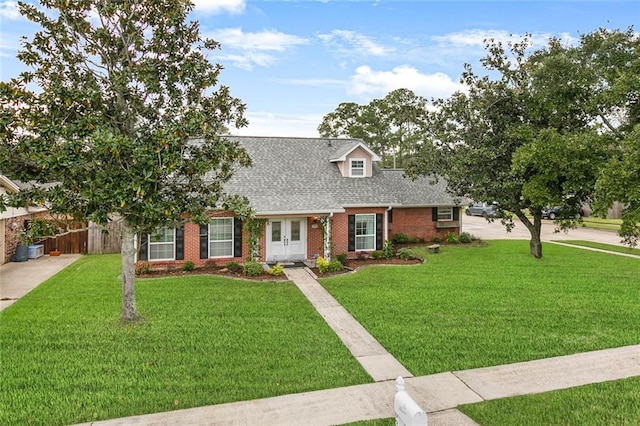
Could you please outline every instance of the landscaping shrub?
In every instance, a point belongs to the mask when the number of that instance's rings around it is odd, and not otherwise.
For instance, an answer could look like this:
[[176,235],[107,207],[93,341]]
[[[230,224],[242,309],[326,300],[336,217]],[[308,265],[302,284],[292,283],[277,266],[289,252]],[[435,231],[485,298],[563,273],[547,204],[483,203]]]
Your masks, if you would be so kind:
[[460,242],[460,241],[459,237],[455,234],[451,232],[448,232],[445,236],[447,243],[454,244],[459,244]]
[[433,243],[437,244],[441,242],[441,238],[437,236],[433,238],[432,241]]
[[382,254],[385,259],[391,259],[393,256],[393,245],[391,241],[387,240],[385,240],[383,246]]
[[231,261],[226,264],[226,268],[230,271],[234,273],[238,273],[242,271],[243,269],[243,267],[241,265],[234,261]]
[[274,276],[280,276],[284,274],[284,268],[282,265],[278,264],[275,265],[267,270],[267,273]]
[[188,260],[183,263],[182,268],[183,271],[192,271],[195,269],[195,265],[193,261]]
[[327,272],[340,272],[343,268],[343,264],[339,260],[335,259],[329,261],[321,257],[316,260],[317,267],[320,274],[323,274]]
[[412,244],[416,244],[420,241],[418,237],[417,236],[413,236],[408,239],[408,242]]
[[243,266],[243,273],[248,276],[258,276],[262,274],[264,270],[262,264],[256,261],[252,260],[251,261],[247,261]]
[[397,253],[397,257],[400,259],[406,260],[410,260],[414,259],[423,260],[423,257],[416,252],[409,248],[400,248]]
[[328,261],[322,257],[318,257],[316,260],[316,265],[318,269],[319,273],[323,274],[323,273],[327,272],[329,264],[329,261]]
[[475,241],[476,239],[473,235],[467,232],[462,232],[459,237],[459,241],[466,244]]
[[394,234],[392,239],[394,244],[406,244],[408,241],[409,240],[407,235],[403,233],[397,233],[395,234]]
[[138,275],[145,274],[149,272],[150,272],[150,263],[145,261],[138,261],[135,265],[135,274]]
[[343,265],[346,263],[347,259],[347,255],[346,253],[342,253],[335,256],[336,260],[337,260]]
[[341,262],[340,262],[336,259],[334,259],[329,262],[327,271],[328,270],[330,272],[338,272],[343,270],[343,266]]
[[371,257],[374,259],[379,259],[383,258],[383,252],[378,250],[375,251],[371,253]]

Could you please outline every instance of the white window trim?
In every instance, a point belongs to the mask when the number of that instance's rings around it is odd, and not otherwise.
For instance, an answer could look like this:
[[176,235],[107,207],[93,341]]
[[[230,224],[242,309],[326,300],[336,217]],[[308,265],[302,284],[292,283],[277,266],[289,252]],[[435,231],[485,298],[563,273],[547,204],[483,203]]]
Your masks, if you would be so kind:
[[[453,221],[453,207],[438,207],[437,210],[437,220],[440,221]],[[443,210],[444,209],[449,209],[449,213],[448,217],[445,218],[441,217],[441,210]]]
[[[361,178],[366,177],[367,171],[367,165],[366,158],[350,158],[349,161],[349,176],[355,178]],[[353,172],[354,168],[353,167],[353,163],[357,161],[361,161],[363,165],[362,170],[362,175],[354,175]],[[361,168],[357,168],[358,171]]]
[[[372,213],[370,214],[356,214],[355,217],[355,236],[354,234],[355,240],[355,251],[376,251],[376,214]],[[373,216],[373,234],[359,235],[357,233],[357,228],[358,218],[365,216]],[[373,237],[373,247],[369,249],[362,249],[358,248],[358,237],[362,238],[369,237]]]
[[[173,240],[171,243],[167,242],[152,242],[152,236],[155,235],[154,233],[149,234],[147,240],[147,257],[149,261],[162,261],[175,260],[176,248],[176,228],[167,228],[171,230],[173,234]],[[172,257],[164,258],[152,258],[152,251],[151,249],[152,245],[168,245],[171,244],[173,249],[172,251],[173,255]],[[163,227],[156,230],[156,234],[159,230],[166,228],[165,227]]]
[[[207,231],[208,231],[208,246],[207,244],[208,252],[208,257],[212,259],[226,258],[230,258],[234,257],[234,248],[235,234],[234,236],[235,221],[233,217],[219,217],[217,218],[213,218],[213,222],[209,223]],[[231,220],[231,236],[230,240],[213,240],[211,237],[211,226],[215,220]],[[231,251],[230,255],[214,256],[211,255],[211,242],[228,242],[231,241]]]

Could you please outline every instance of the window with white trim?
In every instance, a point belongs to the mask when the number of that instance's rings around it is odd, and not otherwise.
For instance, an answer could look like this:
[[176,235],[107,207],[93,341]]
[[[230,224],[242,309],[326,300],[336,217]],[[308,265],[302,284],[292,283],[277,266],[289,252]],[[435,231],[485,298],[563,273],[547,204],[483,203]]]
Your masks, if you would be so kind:
[[376,224],[376,214],[360,214],[355,216],[355,250],[375,250],[376,236],[375,232]]
[[365,159],[350,159],[350,176],[353,177],[365,177]]
[[438,207],[437,210],[437,220],[440,221],[452,221],[453,219],[453,208],[451,207]]
[[233,218],[215,218],[209,225],[209,258],[222,257],[233,257],[234,240],[233,229]]
[[148,256],[149,260],[175,260],[175,229],[173,228],[161,227],[154,233],[149,235],[148,246]]

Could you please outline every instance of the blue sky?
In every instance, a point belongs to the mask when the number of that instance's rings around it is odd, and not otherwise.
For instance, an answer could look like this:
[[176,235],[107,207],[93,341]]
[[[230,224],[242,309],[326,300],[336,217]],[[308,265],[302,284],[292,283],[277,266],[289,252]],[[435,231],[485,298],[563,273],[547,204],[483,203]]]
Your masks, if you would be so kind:
[[[203,34],[223,44],[221,50],[210,53],[210,60],[225,65],[219,82],[230,87],[232,94],[247,104],[248,128],[233,130],[234,134],[269,136],[317,136],[316,128],[324,115],[334,110],[342,102],[368,103],[375,98],[381,98],[394,89],[405,87],[426,98],[447,97],[461,87],[458,81],[465,62],[480,70],[478,61],[483,55],[483,40],[490,37],[505,41],[530,32],[537,46],[542,46],[550,36],[560,37],[569,45],[582,35],[600,27],[626,29],[633,24],[637,32],[640,21],[640,0],[578,1],[432,1],[366,0],[197,0],[192,19],[199,20]],[[38,29],[18,15],[15,2],[0,0],[0,75],[3,81],[15,76],[24,68],[15,58],[21,35],[30,36]]]

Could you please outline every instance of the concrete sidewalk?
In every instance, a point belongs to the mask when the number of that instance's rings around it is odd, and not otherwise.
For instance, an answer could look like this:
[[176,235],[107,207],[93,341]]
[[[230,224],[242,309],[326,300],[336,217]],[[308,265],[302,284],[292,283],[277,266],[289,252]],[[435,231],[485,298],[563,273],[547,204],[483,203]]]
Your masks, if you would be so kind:
[[[586,384],[626,378],[640,375],[640,345],[625,347],[500,366],[444,373],[405,379],[406,390],[428,414],[429,426],[475,425],[476,423],[455,408],[459,405],[506,397],[557,390]],[[262,399],[209,406],[89,423],[93,425],[113,426],[136,425],[245,425],[283,426],[292,425],[334,425],[366,420],[394,417],[393,398],[395,391],[395,381],[382,382]]]
[[69,254],[65,255],[57,256],[52,257],[48,255],[42,256],[36,259],[31,259],[25,262],[10,262],[0,266],[0,312],[11,305],[41,283],[76,261],[82,255],[78,254]]

